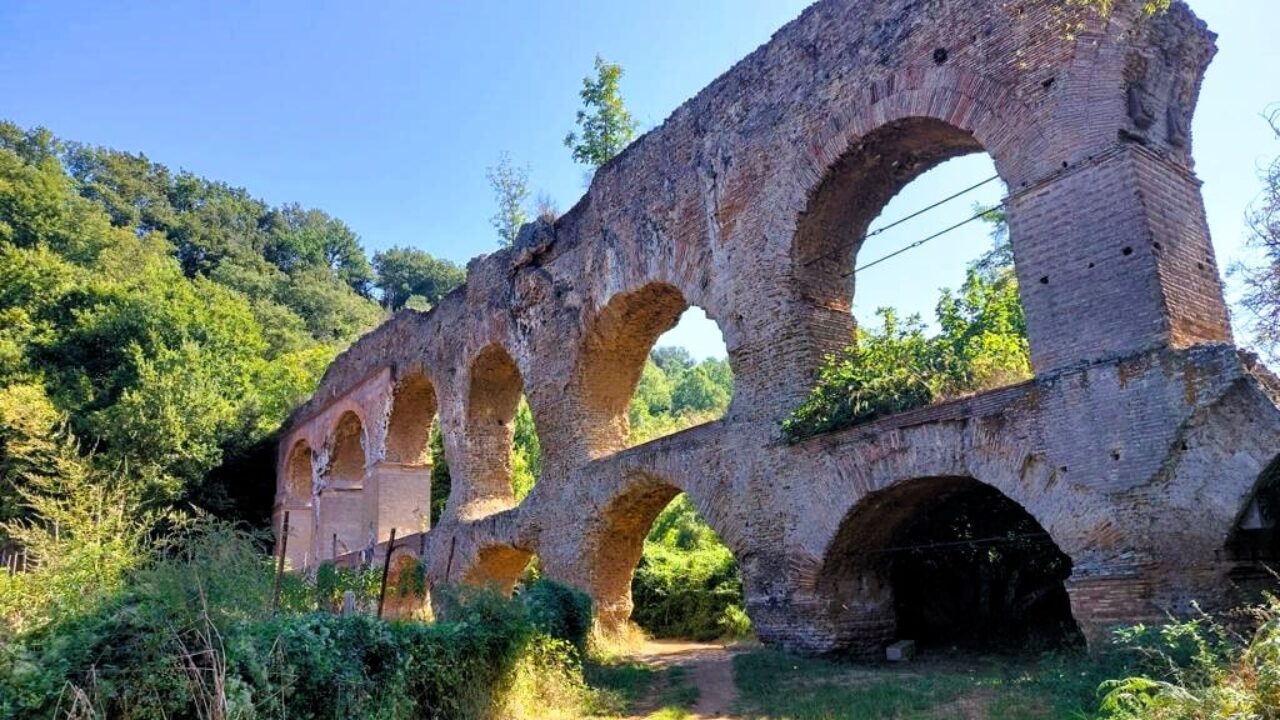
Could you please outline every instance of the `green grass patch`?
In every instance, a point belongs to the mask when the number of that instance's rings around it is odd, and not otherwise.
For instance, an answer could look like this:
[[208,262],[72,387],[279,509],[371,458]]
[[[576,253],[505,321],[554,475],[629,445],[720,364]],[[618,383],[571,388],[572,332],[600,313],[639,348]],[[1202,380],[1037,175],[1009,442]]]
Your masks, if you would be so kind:
[[883,718],[948,720],[952,718],[983,717],[1001,720],[1030,720],[1044,718],[1085,718],[1093,716],[1099,702],[1098,687],[1114,668],[1108,663],[1096,664],[1081,656],[1046,656],[1037,660],[1001,659],[927,659],[907,665],[859,665],[798,656],[771,649],[760,649],[734,657],[735,682],[740,692],[739,709],[746,717],[797,720],[829,720]]

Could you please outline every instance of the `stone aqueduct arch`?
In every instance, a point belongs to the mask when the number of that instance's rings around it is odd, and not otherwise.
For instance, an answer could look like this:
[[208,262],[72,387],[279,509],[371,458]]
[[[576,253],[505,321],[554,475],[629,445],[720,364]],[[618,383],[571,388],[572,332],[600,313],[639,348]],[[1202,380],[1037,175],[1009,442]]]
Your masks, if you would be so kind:
[[[1110,626],[1227,601],[1237,564],[1225,548],[1265,469],[1280,450],[1280,417],[1272,375],[1235,349],[1190,150],[1189,125],[1203,73],[1215,50],[1213,37],[1182,3],[1151,19],[1122,1],[1108,20],[1055,0],[934,0],[924,3],[822,0],[596,173],[587,195],[556,223],[527,226],[516,246],[471,262],[466,283],[427,314],[405,310],[354,344],[329,369],[314,397],[291,418],[280,445],[278,508],[293,510],[289,556],[295,568],[330,556],[335,531],[349,535],[345,550],[425,528],[430,479],[423,447],[437,411],[453,476],[452,496],[438,526],[404,544],[424,554],[430,582],[511,582],[535,554],[544,572],[590,592],[603,623],[628,616],[630,575],[652,518],[677,491],[687,492],[742,565],[748,611],[762,640],[806,651],[873,650],[892,633],[893,606],[871,571],[839,557],[875,543],[913,495],[885,491],[927,478],[962,478],[992,486],[1030,512],[1073,562],[1067,586],[1076,620],[1091,639]],[[1033,382],[886,418],[789,446],[780,440],[779,422],[807,392],[821,358],[851,338],[849,271],[868,223],[903,185],[943,159],[980,150],[988,151],[1011,192],[1007,205],[1035,372]],[[690,303],[703,307],[724,333],[737,386],[723,420],[625,450],[627,402],[652,343]],[[542,477],[519,506],[504,483],[514,401],[522,390],[530,402],[545,454]]]

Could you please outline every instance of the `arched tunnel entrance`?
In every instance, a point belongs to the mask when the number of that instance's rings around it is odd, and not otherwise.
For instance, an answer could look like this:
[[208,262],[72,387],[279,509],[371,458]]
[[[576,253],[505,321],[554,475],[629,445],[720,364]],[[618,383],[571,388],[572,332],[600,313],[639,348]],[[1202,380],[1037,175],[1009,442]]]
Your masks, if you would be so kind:
[[[863,637],[851,637],[851,650],[864,654],[876,653],[885,642],[896,639],[913,640],[923,650],[1019,651],[1073,647],[1083,643],[1064,584],[1072,571],[1072,562],[1031,514],[997,489],[968,477],[945,477],[908,481],[865,497],[845,519],[827,555],[821,582],[838,615],[855,607]],[[850,617],[836,618],[836,623],[853,621]]]

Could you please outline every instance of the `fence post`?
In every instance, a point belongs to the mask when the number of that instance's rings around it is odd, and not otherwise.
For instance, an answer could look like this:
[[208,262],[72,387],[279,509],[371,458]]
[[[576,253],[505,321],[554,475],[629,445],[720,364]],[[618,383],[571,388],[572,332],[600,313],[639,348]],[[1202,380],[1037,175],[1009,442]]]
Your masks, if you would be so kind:
[[396,528],[391,528],[390,535],[384,560],[377,614],[378,619],[382,618],[389,571],[396,537]]
[[278,611],[286,554],[289,530],[290,513],[286,510],[283,515],[279,555],[272,599],[271,614],[273,615]]

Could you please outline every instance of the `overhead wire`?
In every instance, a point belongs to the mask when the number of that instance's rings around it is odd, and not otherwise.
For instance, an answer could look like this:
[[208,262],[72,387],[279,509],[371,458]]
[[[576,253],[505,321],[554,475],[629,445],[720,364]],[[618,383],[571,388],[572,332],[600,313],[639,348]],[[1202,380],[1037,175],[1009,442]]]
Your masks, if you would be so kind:
[[[871,231],[864,236],[863,240],[869,239],[912,220],[968,194],[1001,178],[998,174],[987,178],[895,221],[887,225]],[[806,267],[821,261],[832,258],[830,253],[808,261],[804,264]]]
[[850,272],[841,274],[841,278],[847,278],[865,270],[880,264],[911,250],[919,247],[933,240],[940,238],[966,225],[984,218],[994,211],[1004,207],[1003,203],[987,208],[967,219],[888,254],[854,269]]

